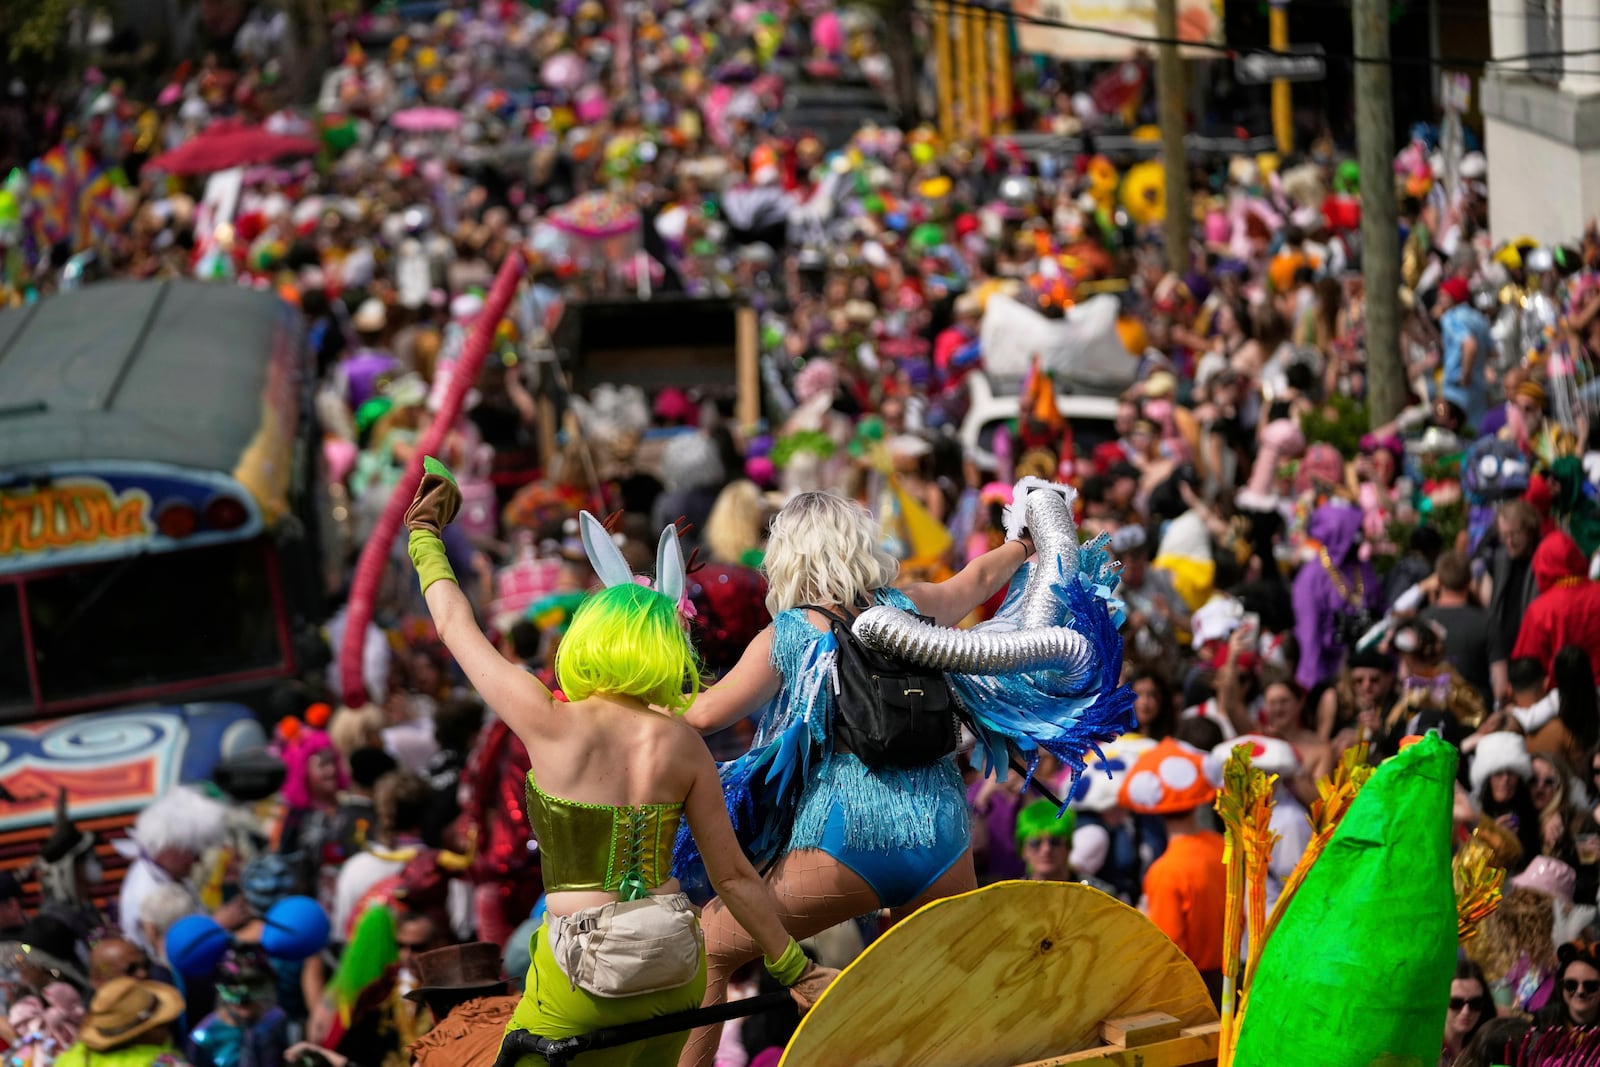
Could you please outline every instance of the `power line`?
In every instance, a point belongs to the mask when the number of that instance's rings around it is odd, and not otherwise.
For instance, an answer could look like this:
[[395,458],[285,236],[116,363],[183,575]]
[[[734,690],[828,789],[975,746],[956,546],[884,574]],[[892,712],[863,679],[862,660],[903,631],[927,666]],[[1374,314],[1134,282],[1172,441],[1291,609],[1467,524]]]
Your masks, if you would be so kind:
[[[932,0],[930,6],[952,11],[958,10],[1008,13],[1011,18],[1019,22],[1154,46],[1171,45],[1214,53],[1217,58],[1237,58],[1242,55],[1303,58],[1303,53],[1275,50],[1269,47],[1219,45],[1176,37],[1165,37],[1075,23],[1012,11],[1006,12],[974,0]],[[1403,56],[1377,57],[1346,53],[1322,53],[1325,60],[1349,62],[1353,64],[1372,63],[1391,66],[1420,66],[1480,69],[1492,63],[1504,66],[1523,65],[1531,62],[1600,56],[1600,48],[1581,50],[1525,53],[1506,57],[1485,58],[1480,56]]]

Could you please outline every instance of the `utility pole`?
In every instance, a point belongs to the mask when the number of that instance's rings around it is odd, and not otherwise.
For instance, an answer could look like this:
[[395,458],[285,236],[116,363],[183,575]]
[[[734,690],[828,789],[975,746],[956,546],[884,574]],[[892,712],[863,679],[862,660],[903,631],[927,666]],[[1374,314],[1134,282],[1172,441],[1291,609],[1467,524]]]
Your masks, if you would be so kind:
[[[1288,156],[1294,150],[1292,87],[1287,80],[1280,78],[1273,80],[1271,88],[1272,121],[1278,153],[1282,156]],[[1272,0],[1269,10],[1269,45],[1274,51],[1285,52],[1289,49],[1289,36],[1287,12],[1287,0]]]
[[1392,163],[1394,148],[1388,7],[1381,0],[1353,0],[1357,142],[1361,192],[1361,256],[1365,294],[1365,319],[1369,422],[1374,428],[1391,421],[1405,407],[1405,368],[1399,346],[1399,252],[1397,211]]
[[1176,42],[1178,37],[1176,0],[1156,0],[1156,30],[1161,42],[1158,46],[1157,79],[1160,127],[1166,191],[1166,206],[1164,236],[1168,268],[1181,276],[1191,268],[1189,243],[1190,211],[1188,190],[1189,178],[1184,140],[1186,132],[1186,107],[1183,62]]

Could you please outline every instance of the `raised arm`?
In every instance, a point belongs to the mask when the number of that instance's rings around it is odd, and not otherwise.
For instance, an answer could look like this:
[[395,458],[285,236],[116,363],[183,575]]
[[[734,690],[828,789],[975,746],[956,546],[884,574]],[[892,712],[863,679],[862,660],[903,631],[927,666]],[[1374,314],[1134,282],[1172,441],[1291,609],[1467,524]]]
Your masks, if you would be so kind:
[[555,713],[552,695],[534,676],[506,661],[481,631],[448,561],[440,534],[460,509],[461,495],[448,469],[430,456],[424,463],[424,475],[404,522],[409,532],[408,548],[438,634],[481,697],[528,747],[559,732],[563,721]]
[[781,687],[782,679],[771,664],[773,635],[770,624],[752,642],[733,669],[719,682],[701,692],[690,709],[682,715],[683,720],[702,734],[714,733],[757,711],[773,698]]
[[917,583],[903,590],[921,613],[930,616],[940,626],[954,626],[1002,589],[1012,578],[1025,561],[1033,555],[1034,547],[1031,537],[1024,535],[1020,540],[1011,541],[976,558],[953,577],[938,583]]

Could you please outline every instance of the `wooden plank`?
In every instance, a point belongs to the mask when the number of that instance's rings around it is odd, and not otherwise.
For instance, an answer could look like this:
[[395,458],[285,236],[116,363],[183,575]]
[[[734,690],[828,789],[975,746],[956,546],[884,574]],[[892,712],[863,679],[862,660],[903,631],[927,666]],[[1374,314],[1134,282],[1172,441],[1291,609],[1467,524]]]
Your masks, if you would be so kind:
[[1179,1021],[1171,1015],[1159,1012],[1148,1012],[1106,1020],[1101,1027],[1101,1038],[1108,1045],[1129,1048],[1152,1044],[1177,1037],[1181,1028]]
[[1098,890],[1070,883],[1006,882],[927,905],[884,935],[850,965],[805,1016],[785,1052],[784,1067],[847,1064],[857,1067],[1011,1067],[1086,1050],[1105,1055],[1099,1029],[1105,1020],[1147,1012],[1164,1012],[1186,1028],[1217,1023],[1217,1014],[1199,974],[1176,946],[1140,913]]
[[759,318],[756,308],[745,306],[736,311],[736,340],[737,418],[740,428],[747,433],[753,432],[760,420],[762,411],[759,360]]
[[1196,1067],[1200,1065],[1215,1064],[1218,1050],[1219,1027],[1215,1024],[1209,1026],[1190,1028],[1175,1038],[1154,1044],[1133,1048],[1117,1048],[1103,1047],[1021,1064],[1015,1067]]

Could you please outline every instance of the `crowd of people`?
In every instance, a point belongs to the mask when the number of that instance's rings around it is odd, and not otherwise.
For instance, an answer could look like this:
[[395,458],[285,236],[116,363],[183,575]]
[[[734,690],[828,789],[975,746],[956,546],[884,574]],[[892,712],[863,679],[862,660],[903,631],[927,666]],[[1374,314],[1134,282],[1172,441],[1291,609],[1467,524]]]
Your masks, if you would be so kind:
[[[1151,166],[866,125],[840,145],[788,124],[789,82],[857,74],[888,92],[896,79],[874,15],[813,4],[639,4],[624,34],[597,2],[452,8],[407,19],[387,9],[337,22],[316,115],[295,107],[284,76],[297,41],[287,19],[233,0],[200,4],[199,60],[161,66],[119,34],[97,45],[99,66],[69,93],[41,94],[27,128],[38,157],[0,191],[5,297],[18,304],[103,278],[199,277],[274,291],[302,313],[319,383],[316,407],[343,546],[352,565],[443,401],[496,268],[515,249],[529,271],[440,453],[466,510],[415,523],[394,545],[361,662],[368,703],[343,704],[344,591],[332,599],[321,657],[272,696],[272,749],[142,813],[113,913],[96,912],[94,838],[63,813],[38,863],[46,903],[26,916],[19,882],[0,882],[0,924],[17,944],[5,1038],[19,1067],[83,1061],[257,1067],[310,1055],[336,1066],[427,1060],[481,1032],[542,1027],[514,987],[561,969],[553,950],[589,907],[665,884],[679,806],[694,834],[719,901],[705,911],[706,970],[653,995],[675,1008],[801,978],[781,928],[807,939],[813,985],[921,901],[1006,878],[1083,881],[1146,911],[1220,991],[1225,867],[1214,801],[1222,762],[1241,743],[1277,781],[1269,904],[1311,840],[1305,811],[1347,750],[1381,761],[1410,736],[1436,729],[1462,753],[1455,830],[1492,836],[1512,879],[1452,981],[1441,1063],[1488,1064],[1525,1028],[1600,1023],[1600,962],[1592,946],[1600,881],[1599,521],[1588,438],[1600,320],[1600,235],[1557,246],[1488,231],[1482,156],[1421,129],[1395,161],[1403,238],[1402,351],[1366,352],[1355,166],[1322,141],[1294,160],[1242,155],[1197,168],[1194,188],[1168,196]],[[782,830],[734,826],[743,853],[776,866],[776,918],[699,786],[669,754],[611,793],[584,786],[643,704],[680,709],[719,760],[764,753],[809,713],[830,613],[875,603],[970,626],[1000,613],[1009,581],[1036,547],[1005,514],[1021,478],[1072,485],[1076,525],[1122,565],[1101,596],[1121,625],[1121,673],[1091,695],[1128,686],[1125,727],[1065,747],[1025,741],[1028,774],[987,775],[985,725],[968,723],[960,756],[886,777],[845,753],[825,759]],[[763,423],[741,426],[722,387],[607,385],[569,396],[540,359],[565,308],[589,296],[736,296],[758,310]],[[677,673],[622,685],[598,618],[651,615],[656,534],[673,522],[692,564],[669,600],[692,605]],[[1012,125],[1091,135],[1141,108],[1073,67],[1019,64]],[[304,146],[230,172],[231,194],[165,155],[240,124]],[[795,1019],[779,1012],[698,1035],[683,1062],[773,1063]],[[274,953],[273,906],[305,896],[327,917],[327,946]],[[990,392],[1023,377],[1015,418],[977,442],[959,433],[980,379]],[[1380,357],[1403,365],[1410,403],[1389,425],[1369,425],[1369,365]],[[651,813],[654,855],[596,830],[595,808]],[[1166,207],[1196,214],[1186,270],[1171,270],[1158,224]],[[552,690],[614,726],[579,738],[551,717]],[[1041,336],[1102,353],[1095,382],[1036,347]],[[1105,421],[1064,417],[1058,395],[1096,387],[1114,411]],[[226,954],[211,959],[186,918],[203,913],[226,934]],[[560,1009],[569,1033],[604,1020],[575,1000]],[[565,402],[562,427],[541,426],[540,395]],[[683,663],[708,686],[691,707],[681,693]],[[580,510],[613,518],[586,542]],[[625,872],[596,841],[633,851]]]

